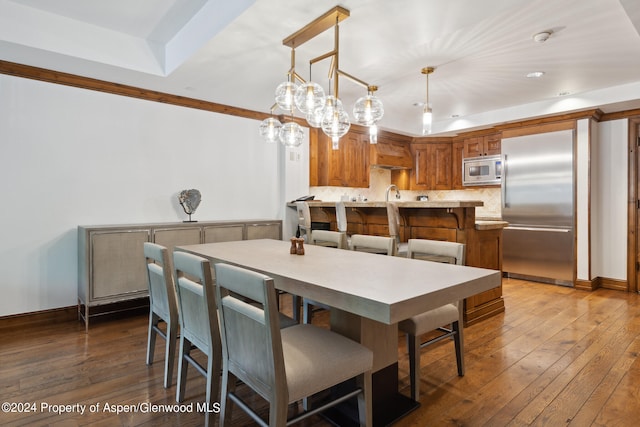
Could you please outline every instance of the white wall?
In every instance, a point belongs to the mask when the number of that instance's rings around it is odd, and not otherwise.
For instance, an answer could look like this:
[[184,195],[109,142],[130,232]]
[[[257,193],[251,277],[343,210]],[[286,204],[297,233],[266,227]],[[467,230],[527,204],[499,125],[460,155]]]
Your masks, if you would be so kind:
[[584,119],[577,121],[575,154],[576,174],[576,236],[577,246],[576,251],[577,279],[582,280],[590,280],[590,266],[589,245],[590,241],[589,224],[590,217],[589,200],[590,183],[589,179],[590,169],[590,144],[596,143],[592,140],[598,136],[591,134],[591,119]]
[[591,223],[592,231],[591,246],[592,278],[600,277],[612,279],[626,280],[627,252],[627,229],[628,161],[627,157],[628,143],[628,120],[624,119],[599,123],[597,135],[592,142],[591,150]]
[[[183,189],[196,188],[202,192],[202,202],[192,219],[201,220],[283,218],[286,186],[282,172],[284,148],[266,144],[258,137],[258,121],[7,76],[0,75],[0,195],[2,199],[1,222],[0,286],[3,297],[0,301],[0,316],[69,306],[77,304],[77,225],[181,221],[187,218],[177,201],[177,194]],[[299,173],[294,166],[288,178],[296,181]]]

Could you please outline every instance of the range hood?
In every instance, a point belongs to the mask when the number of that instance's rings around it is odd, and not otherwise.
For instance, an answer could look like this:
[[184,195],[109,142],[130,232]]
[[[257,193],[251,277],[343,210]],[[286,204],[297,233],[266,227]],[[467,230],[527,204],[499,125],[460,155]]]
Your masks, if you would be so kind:
[[379,141],[379,144],[372,144],[370,150],[370,161],[371,167],[396,170],[401,169],[411,169],[413,166],[413,159],[411,153],[409,144],[407,143],[392,141]]

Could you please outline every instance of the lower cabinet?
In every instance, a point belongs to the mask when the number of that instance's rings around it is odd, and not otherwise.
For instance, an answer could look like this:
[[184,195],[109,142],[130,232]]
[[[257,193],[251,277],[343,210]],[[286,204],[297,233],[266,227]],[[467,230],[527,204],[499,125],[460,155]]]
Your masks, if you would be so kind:
[[78,313],[88,329],[89,318],[149,305],[145,298],[148,294],[143,247],[144,242],[153,242],[165,246],[172,252],[176,246],[238,240],[268,238],[282,240],[282,220],[250,220],[248,221],[234,221],[121,225],[91,226],[78,226]]

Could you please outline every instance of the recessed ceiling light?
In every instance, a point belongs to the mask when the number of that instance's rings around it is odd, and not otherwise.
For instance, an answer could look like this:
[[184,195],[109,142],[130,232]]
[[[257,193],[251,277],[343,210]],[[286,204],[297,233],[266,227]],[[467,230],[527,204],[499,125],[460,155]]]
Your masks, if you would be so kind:
[[544,76],[545,72],[541,71],[534,71],[536,72],[531,72],[527,74],[526,75],[527,78],[542,78],[540,77]]

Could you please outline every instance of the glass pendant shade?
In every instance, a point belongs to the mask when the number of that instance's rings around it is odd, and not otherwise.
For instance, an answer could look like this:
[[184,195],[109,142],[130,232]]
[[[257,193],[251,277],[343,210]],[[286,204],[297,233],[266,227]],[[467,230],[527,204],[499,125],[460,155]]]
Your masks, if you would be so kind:
[[312,82],[308,82],[298,86],[294,98],[296,107],[304,114],[310,114],[315,110],[324,106],[325,102],[325,93],[323,88],[319,84]]
[[367,96],[359,98],[356,102],[353,109],[354,120],[358,124],[365,126],[369,126],[380,120],[384,114],[384,110],[382,102],[375,96],[370,93]]
[[321,126],[325,134],[333,139],[336,138],[340,138],[348,132],[350,125],[349,117],[342,107],[341,102],[331,95],[328,99],[327,105],[325,108]]
[[377,144],[378,130],[377,126],[378,125],[374,124],[370,126],[369,127],[369,132],[370,140],[370,144]]
[[422,127],[422,134],[425,135],[430,134],[432,130],[432,112],[431,108],[426,105],[425,104],[423,112]]
[[290,111],[294,108],[295,102],[295,94],[298,87],[294,82],[287,81],[282,83],[276,88],[275,97],[276,102],[280,108],[286,111]]
[[266,142],[270,143],[274,143],[278,141],[280,132],[282,125],[277,119],[272,117],[262,121],[259,128],[259,132],[261,136]]
[[282,127],[280,131],[279,138],[281,143],[286,146],[291,147],[296,147],[301,145],[303,141],[304,135],[303,128],[294,122],[286,122]]

